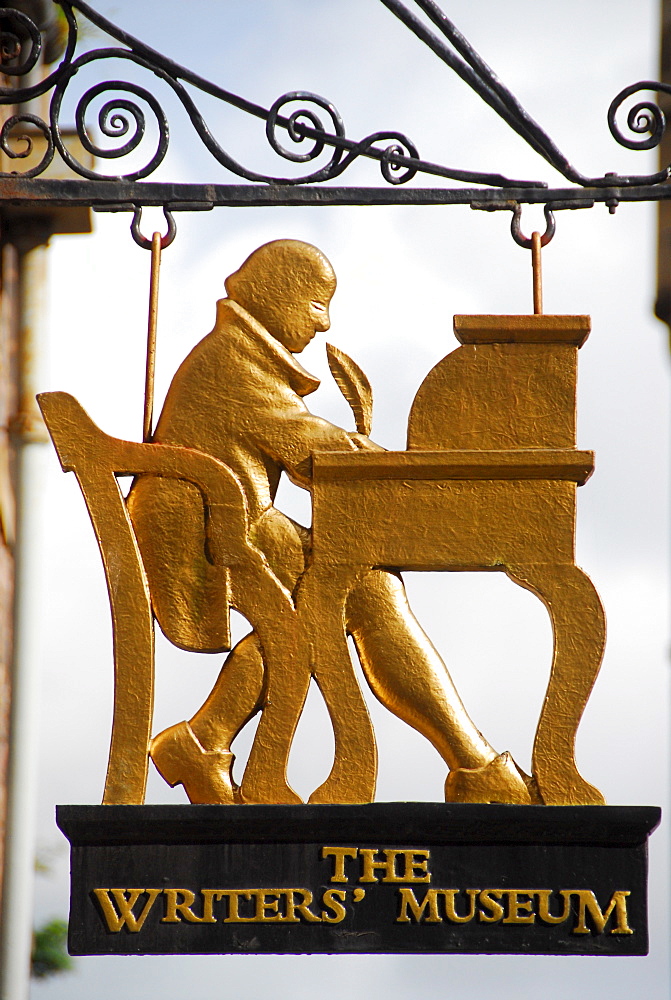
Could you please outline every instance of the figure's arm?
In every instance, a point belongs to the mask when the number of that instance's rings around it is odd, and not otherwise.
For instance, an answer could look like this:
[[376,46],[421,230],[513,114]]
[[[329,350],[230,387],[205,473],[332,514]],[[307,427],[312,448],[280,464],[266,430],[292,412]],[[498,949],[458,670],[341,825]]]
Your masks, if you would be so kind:
[[367,435],[356,432],[352,432],[349,436],[357,448],[361,450],[380,451],[384,451],[387,449],[373,441]]
[[260,438],[263,448],[272,459],[280,464],[295,484],[307,489],[311,487],[312,467],[312,453],[320,451],[384,450],[365,435],[347,431],[310,412],[302,405],[289,412],[285,409],[275,415],[277,419],[265,421],[266,427]]

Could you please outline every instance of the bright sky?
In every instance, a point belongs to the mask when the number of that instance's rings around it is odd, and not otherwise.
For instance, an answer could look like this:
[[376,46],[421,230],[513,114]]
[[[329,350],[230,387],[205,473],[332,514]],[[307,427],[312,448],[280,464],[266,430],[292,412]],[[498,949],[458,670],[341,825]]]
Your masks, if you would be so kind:
[[[579,446],[597,451],[597,471],[579,495],[578,560],[600,591],[610,624],[606,660],[578,736],[578,765],[612,804],[666,804],[668,792],[668,331],[654,319],[655,208],[624,205],[611,217],[604,208],[558,215],[556,237],[544,255],[546,313],[591,314],[594,331],[580,355]],[[373,437],[388,447],[403,448],[409,405],[426,372],[457,343],[450,332],[454,313],[517,313],[531,311],[530,260],[510,239],[507,216],[472,212],[469,208],[233,209],[179,216],[177,240],[163,257],[157,370],[159,400],[183,356],[211,327],[225,277],[259,244],[280,237],[303,238],[325,250],[339,278],[328,339],[354,357],[369,375],[375,394]],[[146,2],[96,0],[96,9],[161,52],[264,107],[285,91],[305,89],[324,95],[337,106],[353,139],[387,128],[407,133],[427,160],[564,184],[376,0],[206,0]],[[353,1000],[386,994],[398,1000],[420,1000],[464,992],[562,1000],[568,995],[665,1000],[668,994],[668,831],[663,825],[651,842],[651,954],[645,959],[604,959],[448,956],[79,958],[74,974],[33,986],[35,1000],[106,1000],[129,992],[140,1000],[204,992],[209,996],[308,1000],[327,976]],[[34,513],[43,525],[41,578],[35,581],[35,630],[41,679],[39,846],[53,871],[37,881],[37,921],[67,912],[67,851],[52,818],[55,803],[99,803],[105,774],[111,709],[111,628],[101,565],[74,476],[64,476],[48,446],[44,451],[45,488]],[[643,173],[654,169],[653,154],[631,153],[614,144],[606,125],[607,106],[622,86],[656,76],[657,4],[649,0],[511,0],[506,4],[451,0],[445,11],[583,173]],[[95,216],[95,236],[54,239],[48,309],[49,362],[42,388],[71,391],[108,433],[138,439],[142,424],[143,361],[149,257],[130,240],[127,216]],[[491,742],[526,766],[549,667],[552,636],[541,602],[497,574],[414,575],[407,581],[414,610],[444,657],[471,714]],[[440,799],[445,767],[431,746],[371,700],[380,749],[379,799]],[[159,642],[155,732],[191,714],[209,691],[222,659],[181,653]],[[181,111],[152,76],[143,80],[170,108],[172,147],[158,179],[232,182],[234,178],[208,158]],[[283,171],[287,166],[267,151],[262,126],[199,96],[199,105],[220,144],[253,169]],[[290,763],[292,784],[307,795],[325,776],[332,750],[324,708],[313,698]],[[325,384],[310,400],[311,409],[349,428],[352,416],[329,377],[322,340],[309,346],[302,360]],[[339,183],[383,184],[376,165],[355,165]],[[310,518],[307,493],[285,489],[281,503],[299,519]],[[152,774],[148,801],[185,801]],[[541,211],[524,210],[523,228],[541,227]],[[101,64],[98,74],[119,79],[126,65]],[[89,34],[84,44],[103,44],[101,35]]]

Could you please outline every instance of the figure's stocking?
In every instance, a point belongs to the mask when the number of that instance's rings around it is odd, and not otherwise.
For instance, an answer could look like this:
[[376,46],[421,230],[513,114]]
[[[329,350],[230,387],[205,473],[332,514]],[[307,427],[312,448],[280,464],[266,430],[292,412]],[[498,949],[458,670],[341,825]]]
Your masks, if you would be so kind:
[[416,620],[408,604],[403,583],[395,574],[383,571],[370,571],[363,576],[347,598],[347,630],[353,637],[364,674],[375,695],[387,708],[431,741],[451,769],[483,767],[496,757],[496,752],[483,737],[468,715],[440,656]]
[[191,728],[205,750],[210,751],[228,751],[233,740],[247,722],[261,707],[264,682],[264,666],[259,641],[253,632],[241,640],[226,658],[212,691],[202,706],[190,720]]

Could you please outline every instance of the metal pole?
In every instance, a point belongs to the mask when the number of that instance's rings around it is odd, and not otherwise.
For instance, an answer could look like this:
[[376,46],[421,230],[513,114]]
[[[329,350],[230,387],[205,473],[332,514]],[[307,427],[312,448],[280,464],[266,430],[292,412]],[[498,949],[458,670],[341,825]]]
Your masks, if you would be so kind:
[[542,260],[541,255],[542,245],[540,232],[534,231],[531,236],[532,250],[533,290],[533,304],[534,314],[539,315],[543,314],[542,269]]
[[158,310],[159,279],[161,258],[161,232],[153,232],[151,248],[151,263],[146,365],[143,434],[143,442],[150,442],[152,433],[154,388],[156,341]]

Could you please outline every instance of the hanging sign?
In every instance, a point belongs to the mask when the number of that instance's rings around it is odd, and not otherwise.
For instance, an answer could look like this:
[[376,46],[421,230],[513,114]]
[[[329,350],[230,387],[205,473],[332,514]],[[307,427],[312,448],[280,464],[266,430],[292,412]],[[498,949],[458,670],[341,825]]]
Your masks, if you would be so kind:
[[[101,551],[110,595],[114,633],[115,704],[110,756],[102,807],[62,807],[58,819],[74,850],[70,946],[76,954],[260,951],[439,951],[625,955],[646,953],[646,839],[660,817],[658,809],[605,808],[602,794],[579,773],[574,757],[575,735],[604,653],[604,614],[596,589],[574,560],[575,493],[593,471],[593,453],[575,448],[576,358],[591,329],[586,316],[541,315],[540,237],[533,235],[536,314],[529,316],[455,316],[457,347],[433,368],[419,388],[409,413],[407,451],[384,451],[371,438],[372,391],[364,373],[345,353],[328,348],[330,369],[353,411],[357,430],[347,431],[311,413],[303,400],[320,384],[296,358],[317,333],[327,331],[336,275],[319,249],[295,240],[277,240],[258,249],[228,278],[214,326],[175,373],[156,427],[152,427],[151,392],[160,238],[151,241],[154,260],[143,442],[112,439],[96,426],[76,399],[63,392],[42,394],[39,403],[63,467],[79,479]],[[553,626],[553,660],[527,775],[506,750],[492,746],[470,717],[440,657],[409,608],[401,576],[408,571],[499,571],[544,602]],[[377,767],[375,734],[347,648],[352,636],[366,682],[383,705],[430,740],[449,772],[436,804],[374,804]],[[193,652],[231,652],[207,700],[192,715],[153,735],[154,620],[172,643]],[[286,779],[289,754],[312,677],[320,688],[334,729],[335,753],[331,773],[305,805]],[[287,518],[272,504],[282,472],[312,493],[313,519],[310,531]],[[170,786],[182,784],[193,807],[143,806],[149,760]],[[261,716],[241,783],[232,780],[232,740],[257,713]],[[253,630],[231,650],[229,610],[244,614]],[[136,477],[126,498],[117,487],[117,476]]]

